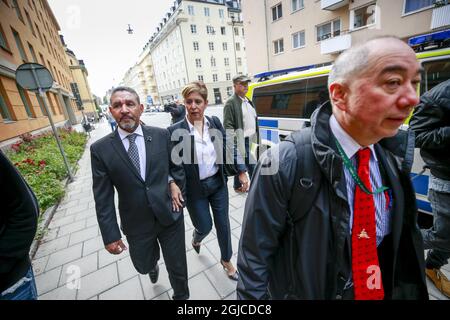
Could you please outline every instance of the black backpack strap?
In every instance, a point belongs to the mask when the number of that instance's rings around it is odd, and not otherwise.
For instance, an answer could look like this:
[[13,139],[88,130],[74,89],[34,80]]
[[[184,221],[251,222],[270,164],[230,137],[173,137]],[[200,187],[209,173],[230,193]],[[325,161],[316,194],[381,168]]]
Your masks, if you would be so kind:
[[296,244],[295,223],[310,211],[317,196],[320,187],[321,173],[319,165],[318,165],[313,152],[311,140],[311,126],[295,132],[286,140],[291,140],[295,145],[297,156],[297,164],[295,176],[295,182],[288,208],[287,217],[289,228],[289,267],[290,271],[288,276],[290,285],[285,299],[300,299],[296,292],[297,284],[296,269],[295,264],[297,259],[298,251]]
[[313,152],[311,141],[311,127],[308,127],[293,133],[290,138],[293,142],[295,146],[297,154],[297,163],[294,188],[292,193],[289,205],[288,213],[293,223],[304,216],[311,208],[316,197],[317,192],[320,186],[321,173]]

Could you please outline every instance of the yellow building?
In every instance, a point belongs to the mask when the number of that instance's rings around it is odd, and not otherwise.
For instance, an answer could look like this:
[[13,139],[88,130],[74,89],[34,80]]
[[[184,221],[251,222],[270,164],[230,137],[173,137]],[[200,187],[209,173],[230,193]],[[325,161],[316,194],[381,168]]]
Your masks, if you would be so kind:
[[58,33],[60,28],[56,19],[46,0],[1,0],[0,5],[0,143],[5,144],[7,140],[12,139],[22,134],[48,128],[49,122],[41,97],[34,93],[20,88],[15,81],[15,71],[20,64],[31,62],[40,63],[49,69],[54,79],[53,87],[46,94],[49,111],[55,123],[59,126],[64,125],[68,119],[73,124],[79,122],[82,113],[76,106],[70,86],[72,75],[66,59],[65,49]]
[[87,79],[88,75],[88,72],[84,63],[83,60],[78,60],[73,51],[66,48],[66,59],[72,74],[73,83],[71,84],[72,88],[72,92],[75,96],[74,89],[78,90],[80,97],[80,101],[76,102],[83,107],[84,113],[89,116],[91,115],[97,118],[96,105]]

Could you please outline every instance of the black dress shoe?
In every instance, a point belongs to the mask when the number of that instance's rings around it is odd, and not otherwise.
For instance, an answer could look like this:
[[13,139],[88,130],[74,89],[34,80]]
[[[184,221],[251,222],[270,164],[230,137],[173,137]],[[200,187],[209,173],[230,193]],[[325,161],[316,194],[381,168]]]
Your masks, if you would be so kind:
[[149,276],[152,283],[154,284],[158,281],[159,273],[159,266],[157,263],[156,265],[153,269],[149,271]]

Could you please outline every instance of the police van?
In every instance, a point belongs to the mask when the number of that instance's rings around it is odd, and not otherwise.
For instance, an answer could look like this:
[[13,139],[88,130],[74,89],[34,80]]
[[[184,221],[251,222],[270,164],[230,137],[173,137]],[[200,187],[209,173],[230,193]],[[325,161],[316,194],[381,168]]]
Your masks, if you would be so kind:
[[[328,76],[332,65],[320,67],[307,67],[304,71],[293,72],[266,80],[250,84],[247,95],[253,102],[257,110],[259,129],[259,154],[281,141],[292,132],[300,129],[309,122],[311,114],[316,108],[329,99],[327,84]],[[423,40],[411,38],[410,45],[422,51],[416,54],[422,64],[424,72],[419,90],[419,94],[426,92],[441,82],[450,78],[450,48],[442,48],[426,51],[427,45],[432,37],[421,36]],[[424,169],[424,162],[420,156],[419,149],[416,149],[414,163],[411,175],[416,194],[418,208],[422,212],[431,214],[431,207],[427,197],[429,171]],[[271,73],[265,73],[263,77],[268,77]],[[407,128],[408,119],[402,129]],[[437,46],[443,46],[440,41]],[[447,34],[447,42],[450,37]]]

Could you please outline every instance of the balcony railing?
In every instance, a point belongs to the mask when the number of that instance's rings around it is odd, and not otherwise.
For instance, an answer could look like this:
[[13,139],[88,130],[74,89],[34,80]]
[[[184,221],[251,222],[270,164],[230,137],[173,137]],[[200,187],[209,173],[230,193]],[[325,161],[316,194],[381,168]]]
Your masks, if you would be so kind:
[[345,50],[351,47],[351,34],[347,33],[342,35],[337,36],[324,40],[320,42],[321,46],[321,54],[330,54],[340,52]]
[[349,1],[350,0],[321,0],[321,9],[324,10],[329,10],[331,11],[336,10],[344,6],[348,5]]
[[433,9],[431,23],[431,29],[434,29],[447,26],[450,25],[450,4],[444,6]]

